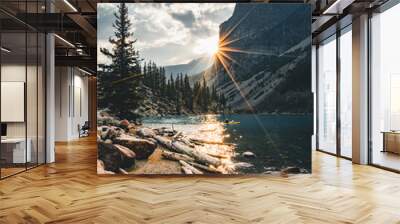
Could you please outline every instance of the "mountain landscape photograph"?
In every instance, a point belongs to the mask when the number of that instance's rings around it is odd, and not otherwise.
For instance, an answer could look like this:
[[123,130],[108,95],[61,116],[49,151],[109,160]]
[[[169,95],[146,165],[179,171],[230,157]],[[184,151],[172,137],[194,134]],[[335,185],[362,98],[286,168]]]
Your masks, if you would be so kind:
[[97,127],[98,154],[97,163],[97,174],[170,175],[195,175],[248,174],[285,175],[311,172],[311,138],[313,131],[313,97],[311,89],[311,7],[305,4],[245,3],[98,3],[98,75],[97,92],[98,96]]

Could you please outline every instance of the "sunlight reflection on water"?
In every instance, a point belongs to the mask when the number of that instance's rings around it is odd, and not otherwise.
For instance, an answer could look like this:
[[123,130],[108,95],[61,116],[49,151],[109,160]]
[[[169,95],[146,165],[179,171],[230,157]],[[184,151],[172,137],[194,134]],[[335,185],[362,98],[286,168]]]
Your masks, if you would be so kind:
[[221,161],[224,165],[219,169],[222,169],[223,173],[234,173],[235,167],[232,159],[235,155],[235,148],[234,144],[224,142],[225,137],[230,137],[226,132],[224,123],[218,120],[218,115],[203,115],[201,116],[193,116],[185,118],[157,118],[147,119],[143,122],[146,127],[154,128],[159,128],[163,127],[170,128],[182,133],[185,136],[189,138],[199,140],[206,143],[197,146],[196,149],[200,150],[208,154],[221,159]]

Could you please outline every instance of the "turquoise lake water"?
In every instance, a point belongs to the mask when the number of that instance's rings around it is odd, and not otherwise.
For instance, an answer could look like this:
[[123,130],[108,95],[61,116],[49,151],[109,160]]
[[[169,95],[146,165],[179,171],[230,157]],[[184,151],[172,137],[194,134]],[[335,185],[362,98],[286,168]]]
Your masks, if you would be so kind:
[[[231,159],[235,162],[246,162],[252,164],[252,167],[238,169],[238,173],[262,173],[268,170],[279,170],[286,167],[293,166],[301,168],[309,172],[311,171],[311,139],[313,128],[313,122],[312,115],[288,115],[236,114],[234,115],[206,115],[184,116],[177,116],[143,119],[144,125],[155,127],[165,126],[166,127],[173,127],[184,132],[196,133],[196,128],[210,121],[220,123],[223,128],[224,137],[222,141],[236,144],[235,149],[236,155]],[[240,154],[246,151],[253,152],[256,156],[253,158],[246,158]],[[224,124],[225,120],[240,122],[240,124]]]

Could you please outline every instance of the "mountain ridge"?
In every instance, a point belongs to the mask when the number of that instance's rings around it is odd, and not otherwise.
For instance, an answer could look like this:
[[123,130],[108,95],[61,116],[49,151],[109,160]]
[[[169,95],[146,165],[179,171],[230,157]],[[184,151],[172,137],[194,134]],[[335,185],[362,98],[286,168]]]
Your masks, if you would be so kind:
[[274,8],[267,4],[248,3],[244,4],[237,3],[231,17],[220,25],[220,37],[223,47],[221,56],[225,66],[221,61],[217,62],[215,71],[210,85],[216,85],[218,91],[226,96],[228,106],[237,111],[280,113],[305,113],[312,112],[311,73],[311,39],[310,35],[311,25],[311,9],[307,6],[300,4],[294,4],[290,6],[275,3]]
[[210,58],[209,58],[205,56],[197,58],[196,58],[185,64],[181,64],[164,66],[166,74],[169,77],[172,73],[172,77],[175,79],[181,72],[184,76],[186,73],[189,77],[200,73],[207,69],[211,64]]

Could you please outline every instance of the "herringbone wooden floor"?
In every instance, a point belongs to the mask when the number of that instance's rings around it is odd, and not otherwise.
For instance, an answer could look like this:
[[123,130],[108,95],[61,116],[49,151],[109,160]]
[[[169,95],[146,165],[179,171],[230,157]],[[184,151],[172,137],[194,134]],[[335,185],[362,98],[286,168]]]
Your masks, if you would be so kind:
[[57,145],[57,163],[40,167],[22,174],[0,181],[0,223],[151,223],[314,223],[400,223],[400,175],[367,166],[352,165],[351,162],[318,152],[313,152],[313,174],[287,177],[270,176],[260,177],[236,177],[214,178],[199,177],[193,178],[162,178],[111,176],[101,177],[96,175],[96,155],[95,138]]

